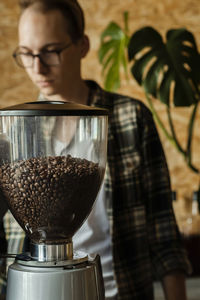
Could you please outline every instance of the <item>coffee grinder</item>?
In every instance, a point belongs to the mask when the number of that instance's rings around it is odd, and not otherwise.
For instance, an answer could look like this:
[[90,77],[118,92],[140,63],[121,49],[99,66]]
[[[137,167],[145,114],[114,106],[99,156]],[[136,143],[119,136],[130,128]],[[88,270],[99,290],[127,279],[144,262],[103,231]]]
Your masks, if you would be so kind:
[[[78,251],[73,253],[73,246],[72,237],[82,224],[91,211],[104,177],[107,145],[107,110],[67,102],[53,101],[38,101],[25,103],[5,108],[0,110],[0,125],[2,132],[0,136],[1,161],[0,168],[0,188],[14,217],[26,233],[30,240],[30,249],[25,253],[17,255],[14,262],[8,270],[7,300],[101,300],[105,299],[100,259],[97,253],[92,255]],[[1,136],[5,138],[1,143]]]

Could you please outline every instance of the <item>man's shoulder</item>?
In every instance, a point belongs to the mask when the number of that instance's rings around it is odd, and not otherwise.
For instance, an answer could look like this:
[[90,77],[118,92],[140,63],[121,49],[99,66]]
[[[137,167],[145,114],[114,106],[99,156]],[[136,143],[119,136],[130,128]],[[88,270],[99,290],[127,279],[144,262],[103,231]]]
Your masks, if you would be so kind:
[[146,105],[140,100],[125,94],[107,91],[100,87],[100,85],[93,81],[87,81],[89,85],[94,91],[93,103],[91,104],[103,106],[113,110],[116,109],[123,107],[124,109],[126,106],[127,110],[129,108],[134,109],[138,111],[150,112]]

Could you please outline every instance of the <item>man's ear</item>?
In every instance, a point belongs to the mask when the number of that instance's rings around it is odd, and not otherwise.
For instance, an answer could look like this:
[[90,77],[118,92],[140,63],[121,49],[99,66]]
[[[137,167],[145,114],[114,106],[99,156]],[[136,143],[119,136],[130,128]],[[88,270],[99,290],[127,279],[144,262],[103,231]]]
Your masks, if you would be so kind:
[[81,58],[84,58],[87,54],[90,48],[90,44],[89,39],[87,35],[84,35],[81,41]]

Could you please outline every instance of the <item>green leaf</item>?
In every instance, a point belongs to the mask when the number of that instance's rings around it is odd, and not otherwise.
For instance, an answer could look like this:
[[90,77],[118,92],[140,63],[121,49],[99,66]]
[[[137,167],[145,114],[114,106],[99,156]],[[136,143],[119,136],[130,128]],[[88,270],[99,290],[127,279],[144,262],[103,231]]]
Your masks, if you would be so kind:
[[145,27],[133,33],[128,46],[128,52],[129,60],[132,64],[131,71],[133,76],[140,85],[144,86],[145,91],[149,94],[160,100],[168,106],[170,105],[171,89],[173,84],[175,85],[174,92],[172,96],[172,100],[175,106],[189,106],[199,101],[200,97],[200,78],[199,74],[200,66],[200,56],[192,33],[183,28],[179,29],[173,29],[168,31],[166,37],[166,42],[164,43],[159,33],[151,27]]
[[170,96],[170,88],[173,81],[174,83],[174,74],[168,70],[163,74],[163,78],[160,85],[158,92],[159,100],[168,106],[169,106]]
[[159,75],[162,68],[161,64],[156,60],[152,65],[143,82],[146,93],[153,95],[155,98],[156,96],[156,95],[155,91],[157,90]]
[[124,71],[126,76],[128,77],[127,64],[128,60],[127,59],[127,51],[128,43],[129,39],[126,33],[127,29],[127,13],[125,12],[124,16],[125,26],[125,31],[123,31],[117,23],[111,22],[103,32],[101,36],[101,44],[98,53],[99,60],[103,67],[102,71],[105,78],[104,84],[105,90],[113,91],[117,90],[120,86],[120,73],[121,67]]
[[101,63],[103,63],[105,59],[108,52],[114,48],[115,42],[111,40],[107,42],[104,42],[103,47],[100,48],[98,53],[99,57],[100,64]]
[[107,75],[104,82],[104,85],[108,91],[117,90],[120,86],[120,80],[117,72],[116,71],[116,67],[115,65],[111,65],[113,66],[108,70]]
[[162,43],[162,38],[160,34],[155,30],[151,27],[145,27],[135,32],[130,39],[130,41],[128,47],[128,51],[129,61],[133,59],[134,59],[135,55],[139,53],[142,50],[147,47],[151,47],[157,45],[161,45]]
[[143,76],[146,66],[151,60],[154,56],[154,51],[148,51],[147,53],[142,56],[139,60],[136,60],[134,65],[133,65],[131,70],[133,75],[139,84],[141,85],[143,81]]

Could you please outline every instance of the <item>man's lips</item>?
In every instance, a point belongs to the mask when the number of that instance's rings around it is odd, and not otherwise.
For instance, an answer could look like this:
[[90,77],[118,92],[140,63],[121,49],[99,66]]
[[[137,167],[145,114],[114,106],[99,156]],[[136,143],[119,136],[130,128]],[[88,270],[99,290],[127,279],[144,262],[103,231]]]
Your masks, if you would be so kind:
[[48,80],[44,79],[46,80],[40,80],[36,81],[38,86],[44,87],[48,87],[48,86],[52,85],[53,81],[54,80]]

